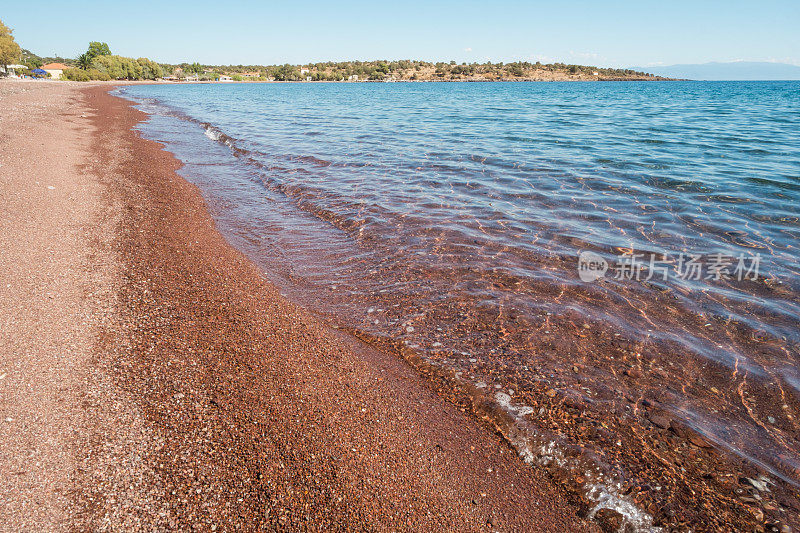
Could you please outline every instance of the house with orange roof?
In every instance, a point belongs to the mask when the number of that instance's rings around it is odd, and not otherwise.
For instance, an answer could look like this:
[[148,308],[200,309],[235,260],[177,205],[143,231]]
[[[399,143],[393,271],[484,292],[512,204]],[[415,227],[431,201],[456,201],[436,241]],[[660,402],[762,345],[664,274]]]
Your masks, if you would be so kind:
[[63,71],[70,68],[69,66],[62,63],[50,63],[42,66],[41,69],[45,71],[50,74],[53,79],[59,79]]

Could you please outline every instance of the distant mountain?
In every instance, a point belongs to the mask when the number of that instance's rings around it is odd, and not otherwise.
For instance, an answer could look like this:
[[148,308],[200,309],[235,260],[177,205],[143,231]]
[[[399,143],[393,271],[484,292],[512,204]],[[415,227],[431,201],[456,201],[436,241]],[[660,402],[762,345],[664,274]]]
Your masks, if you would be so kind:
[[758,80],[800,80],[800,67],[789,64],[765,62],[750,62],[743,61],[726,63],[718,62],[713,62],[702,64],[683,64],[667,66],[645,67],[630,67],[631,70],[646,72],[666,77],[699,80],[747,80],[751,81]]

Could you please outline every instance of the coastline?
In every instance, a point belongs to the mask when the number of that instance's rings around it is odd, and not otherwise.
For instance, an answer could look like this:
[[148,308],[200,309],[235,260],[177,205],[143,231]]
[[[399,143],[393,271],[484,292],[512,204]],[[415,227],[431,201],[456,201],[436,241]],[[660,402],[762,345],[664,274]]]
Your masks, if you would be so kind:
[[[203,115],[200,106],[196,115],[208,120],[177,134],[178,123],[159,125],[162,114],[155,108],[153,122],[143,127],[145,137],[162,140],[188,164],[180,173],[201,188],[222,231],[257,264],[295,301],[308,306],[366,343],[405,358],[456,403],[497,428],[529,462],[539,464],[592,510],[598,501],[615,505],[633,519],[629,521],[647,531],[648,524],[712,531],[779,527],[795,523],[797,505],[792,483],[756,461],[728,448],[734,443],[709,436],[680,413],[675,413],[659,392],[645,394],[654,381],[669,388],[667,368],[680,353],[665,353],[665,360],[638,359],[640,347],[608,339],[607,327],[580,330],[584,342],[536,346],[526,363],[546,366],[532,369],[539,380],[525,383],[519,376],[493,376],[491,370],[472,374],[468,365],[458,366],[449,361],[439,366],[411,336],[403,335],[400,319],[420,315],[415,298],[380,298],[382,286],[376,283],[362,293],[346,287],[346,278],[329,280],[339,288],[331,293],[323,273],[319,292],[309,284],[284,280],[272,271],[293,272],[294,265],[271,260],[271,247],[254,245],[241,235],[259,236],[261,227],[248,228],[245,217],[226,217],[223,205],[249,205],[247,200],[270,190],[271,173],[258,174],[265,188],[249,189],[248,180],[237,181],[238,169],[215,163],[224,160],[228,148],[237,154],[245,137],[219,137],[220,152],[207,142],[221,132],[235,134],[237,127],[225,127],[224,116]],[[603,397],[571,393],[564,381],[582,381],[590,367],[611,369],[603,384],[619,387],[618,403],[610,406]],[[411,323],[418,332],[441,324],[447,335],[429,334],[426,340],[448,342],[465,330],[451,328],[430,312],[421,320]],[[704,387],[722,398],[728,386],[738,395],[728,373],[704,370]],[[269,204],[249,211],[266,228],[273,227],[257,213],[292,213],[292,205],[272,196]],[[389,327],[367,328],[357,318],[365,312],[371,324],[370,305],[375,310],[398,307],[398,311],[380,317]],[[465,350],[477,357],[502,350],[505,345],[498,335]],[[305,275],[320,276],[320,268],[328,268],[323,249],[308,255],[298,263],[311,265]],[[154,87],[132,98],[150,102],[150,97],[173,103],[170,91]],[[244,194],[216,194],[219,175],[228,177]],[[520,325],[513,320],[494,323],[488,320],[480,324],[483,335],[506,325],[504,333]],[[203,164],[209,159],[183,147],[190,146],[213,153],[214,170],[207,172]],[[329,238],[346,258],[360,256],[332,234]],[[552,301],[559,284],[544,285],[538,294],[544,302]],[[547,329],[568,332],[569,314],[554,321]],[[327,153],[323,145],[300,147],[304,154]],[[446,287],[432,286],[430,294],[450,296]],[[319,305],[306,296],[306,290],[323,302],[331,294],[335,300]],[[588,363],[569,366],[575,355]],[[392,255],[388,250],[376,256],[378,262]],[[550,370],[544,360],[549,357],[557,362]],[[338,293],[343,291],[356,297],[342,300]],[[323,212],[323,221],[340,222]],[[353,304],[334,311],[337,302]],[[503,384],[508,388],[514,404],[503,392]],[[377,276],[377,283],[392,279],[387,276]],[[451,373],[466,369],[466,377]],[[603,389],[597,381],[591,392]],[[281,116],[273,115],[274,124],[281,122]],[[283,154],[283,146],[270,149]],[[453,346],[441,350],[446,357]],[[609,502],[609,496],[624,501]]]
[[[30,324],[4,324],[3,348],[29,336],[32,343],[61,345],[38,325],[54,321],[80,331],[83,344],[78,357],[60,357],[55,376],[44,375],[39,365],[13,373],[4,370],[16,362],[3,359],[3,417],[25,422],[26,415],[12,412],[27,406],[31,420],[46,412],[64,419],[64,424],[13,428],[25,437],[14,451],[15,436],[2,434],[2,452],[23,459],[44,431],[56,450],[48,457],[61,474],[54,483],[37,484],[42,472],[25,463],[15,473],[3,468],[4,486],[13,491],[12,479],[34,481],[3,504],[3,522],[24,528],[28,519],[60,529],[162,529],[203,524],[202,528],[366,528],[487,530],[592,530],[597,526],[577,517],[580,511],[544,473],[525,465],[503,439],[442,398],[426,380],[398,358],[367,347],[319,323],[314,317],[283,299],[252,264],[219,235],[197,190],[174,173],[180,164],[156,143],[141,139],[132,129],[145,115],[107,92],[113,85],[44,85],[55,91],[26,84],[28,106],[42,106],[41,121],[24,134],[4,139],[20,158],[15,167],[4,161],[0,171],[16,178],[6,191],[19,197],[45,165],[57,163],[55,175],[93,191],[87,195],[69,191],[64,202],[78,202],[84,210],[81,221],[62,219],[67,226],[80,231],[59,266],[78,262],[73,281],[90,278],[92,287],[77,287],[71,301],[62,290],[32,295],[50,300],[55,309],[29,306]],[[16,227],[10,210],[3,226],[4,269],[35,269],[39,263],[18,264],[13,240],[30,228]],[[61,397],[45,405],[22,405],[23,396],[6,394],[21,371],[29,381],[26,391]],[[48,207],[29,201],[27,223],[36,225]],[[47,232],[40,237],[43,251],[65,243]],[[48,523],[35,518],[44,498],[48,504]],[[45,147],[27,160],[25,141]],[[18,94],[7,100],[23,121]],[[77,384],[66,393],[53,387],[53,381]],[[5,299],[27,304],[18,294],[2,294]],[[23,350],[10,350],[10,357],[31,356]],[[5,123],[11,131],[22,123]],[[91,315],[88,325],[80,310]]]
[[[578,474],[543,460],[546,448],[572,460],[573,449],[553,449],[554,437],[588,414],[584,406],[554,397],[552,411],[562,416],[554,434],[538,435],[539,423],[528,429],[482,391],[453,389],[453,380],[386,339],[374,339],[344,325],[328,327],[320,316],[286,300],[253,261],[233,247],[218,229],[198,188],[176,173],[182,163],[155,142],[144,140],[135,128],[147,115],[107,92],[120,83],[0,84],[0,92],[12,111],[4,121],[0,175],[5,183],[0,198],[11,206],[0,226],[3,278],[13,281],[0,303],[29,320],[7,319],[0,332],[0,377],[0,420],[13,419],[0,427],[0,458],[15,457],[2,475],[5,490],[0,523],[28,516],[39,527],[44,514],[51,529],[182,529],[191,524],[228,529],[316,529],[617,530],[622,518],[615,511],[592,512],[618,503],[586,494],[594,464],[579,462]],[[604,439],[619,439],[620,459],[611,466],[645,468],[649,478],[608,477],[606,486],[645,513],[642,531],[654,524],[698,530],[768,530],[795,525],[792,486],[773,483],[762,471],[722,451],[651,403],[641,402],[648,432],[608,412],[601,425]],[[34,441],[47,441],[56,480],[37,471],[25,457],[38,453]],[[30,293],[16,294],[20,278],[57,278],[64,270],[71,278],[52,291],[37,283]],[[21,381],[7,369],[28,356]],[[4,91],[15,86],[31,89],[26,101]],[[42,204],[40,196],[67,195],[55,206]],[[53,266],[46,257],[55,251],[67,256]],[[26,256],[27,247],[42,254],[38,260]],[[26,410],[37,427],[14,410]],[[67,332],[39,326],[54,323]]]

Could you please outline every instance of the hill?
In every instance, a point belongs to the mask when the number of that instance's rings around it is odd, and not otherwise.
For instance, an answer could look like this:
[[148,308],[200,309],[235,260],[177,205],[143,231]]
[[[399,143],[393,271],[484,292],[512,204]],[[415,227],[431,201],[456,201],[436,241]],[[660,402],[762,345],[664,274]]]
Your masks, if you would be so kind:
[[240,75],[248,79],[270,79],[278,81],[340,81],[344,80],[361,81],[570,81],[649,80],[664,79],[646,72],[629,69],[614,69],[559,63],[548,64],[523,62],[501,63],[481,63],[431,62],[408,60],[391,61],[385,60],[367,61],[328,62],[303,65],[204,65],[184,63],[177,65],[163,65],[165,72],[180,75],[194,74],[210,76],[215,74]]

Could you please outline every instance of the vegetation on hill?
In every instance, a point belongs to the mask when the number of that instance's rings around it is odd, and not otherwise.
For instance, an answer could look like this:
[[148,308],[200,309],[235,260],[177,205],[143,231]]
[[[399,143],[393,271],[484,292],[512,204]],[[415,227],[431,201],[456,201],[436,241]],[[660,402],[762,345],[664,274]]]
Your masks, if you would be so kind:
[[112,54],[107,43],[96,41],[90,42],[88,49],[75,60],[57,57],[40,58],[28,50],[20,49],[11,36],[11,30],[0,22],[0,66],[20,59],[30,69],[39,68],[43,63],[58,62],[73,67],[62,72],[62,78],[77,81],[123,79],[132,80],[168,78],[181,79],[215,80],[226,74],[234,80],[271,81],[549,81],[572,80],[644,80],[665,79],[643,72],[625,69],[615,69],[560,63],[543,64],[539,62],[481,63],[432,62],[409,60],[390,61],[386,60],[363,61],[325,62],[302,65],[203,65],[197,62],[176,64],[160,64],[146,58],[135,59]]
[[246,79],[285,81],[341,81],[348,80],[369,81],[495,81],[576,80],[659,79],[651,74],[622,69],[613,69],[560,63],[544,64],[539,62],[483,63],[430,62],[409,60],[390,61],[386,60],[368,61],[327,62],[304,65],[200,65],[196,63],[163,64],[164,71],[179,78],[196,74],[201,79],[215,79],[221,74],[246,76]]
[[30,69],[40,68],[44,63],[41,57],[40,57],[26,49],[22,48],[21,52],[20,62],[25,65]]
[[72,67],[75,64],[75,60],[58,56],[48,56],[42,57],[22,47],[20,62],[25,65],[30,69],[40,68],[42,65],[50,63],[61,63]]

